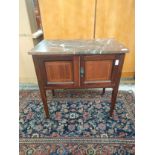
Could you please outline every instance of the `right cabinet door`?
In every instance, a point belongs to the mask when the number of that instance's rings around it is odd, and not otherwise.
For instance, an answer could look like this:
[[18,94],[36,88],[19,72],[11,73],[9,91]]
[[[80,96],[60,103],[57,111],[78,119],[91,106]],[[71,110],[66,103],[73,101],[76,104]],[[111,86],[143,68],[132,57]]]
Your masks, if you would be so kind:
[[115,79],[115,75],[117,75],[117,69],[118,68],[114,67],[119,65],[119,59],[117,59],[117,55],[113,54],[115,55],[111,54],[113,55],[97,55],[83,56],[81,57],[80,68],[81,86],[86,87],[112,87],[114,83]]

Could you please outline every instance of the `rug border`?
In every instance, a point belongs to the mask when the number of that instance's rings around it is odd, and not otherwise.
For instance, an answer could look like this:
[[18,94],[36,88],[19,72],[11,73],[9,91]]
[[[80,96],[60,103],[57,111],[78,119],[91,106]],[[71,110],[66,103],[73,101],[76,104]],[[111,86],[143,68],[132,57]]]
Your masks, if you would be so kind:
[[135,144],[135,139],[129,139],[125,138],[127,139],[111,138],[21,138],[19,141],[19,143],[37,143],[35,144],[48,143],[59,144],[63,143],[67,144],[65,143],[72,143],[77,144],[75,143],[82,144]]

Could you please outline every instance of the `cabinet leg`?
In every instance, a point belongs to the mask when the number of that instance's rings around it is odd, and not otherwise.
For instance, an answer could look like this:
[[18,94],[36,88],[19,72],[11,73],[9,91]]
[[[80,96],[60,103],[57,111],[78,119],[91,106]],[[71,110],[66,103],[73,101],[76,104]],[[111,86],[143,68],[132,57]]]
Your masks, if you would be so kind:
[[103,88],[101,96],[102,94],[103,96],[105,92],[105,88]]
[[46,118],[49,118],[49,112],[48,107],[46,94],[46,90],[40,90],[41,96],[43,102],[45,114],[46,114]]
[[52,96],[55,96],[55,92],[53,88],[51,91],[52,91]]
[[118,89],[119,88],[113,88],[112,95],[111,103],[110,114],[111,118],[112,117],[115,106],[117,97]]

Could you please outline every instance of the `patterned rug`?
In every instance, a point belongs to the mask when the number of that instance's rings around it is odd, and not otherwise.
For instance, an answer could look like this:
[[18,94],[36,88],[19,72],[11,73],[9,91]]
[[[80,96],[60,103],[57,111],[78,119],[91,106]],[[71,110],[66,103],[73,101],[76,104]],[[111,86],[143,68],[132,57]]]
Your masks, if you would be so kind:
[[52,96],[50,91],[47,92],[48,99],[48,103],[50,114],[50,119],[45,119],[44,114],[43,105],[41,100],[40,95],[38,90],[21,90],[20,93],[20,116],[19,120],[20,154],[23,155],[75,155],[83,155],[87,154],[92,155],[111,155],[109,154],[119,155],[134,154],[135,150],[134,141],[134,96],[133,92],[129,91],[120,91],[118,95],[117,100],[116,106],[113,117],[109,117],[110,103],[111,95],[111,91],[107,91],[102,97],[100,90],[60,90],[56,91],[54,99]]

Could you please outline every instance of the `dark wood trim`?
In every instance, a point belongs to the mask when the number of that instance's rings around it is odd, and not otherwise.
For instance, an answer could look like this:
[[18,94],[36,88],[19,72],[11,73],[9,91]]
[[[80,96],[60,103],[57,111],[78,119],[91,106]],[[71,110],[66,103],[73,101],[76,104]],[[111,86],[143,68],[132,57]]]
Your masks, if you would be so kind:
[[34,64],[37,77],[38,81],[38,85],[39,85],[40,92],[44,107],[45,115],[46,113],[46,118],[49,118],[50,114],[49,116],[49,113],[47,102],[46,91],[44,88],[44,83],[42,79],[41,69],[40,66],[41,68],[40,61],[34,56],[33,55],[33,60]]
[[92,60],[90,61],[103,60],[112,60],[116,59],[116,55],[114,54],[107,54],[105,55],[89,55],[83,56],[83,60],[88,60],[86,61]]
[[99,83],[103,84],[107,83],[111,83],[111,80],[101,80],[103,81],[99,80],[97,81],[85,81],[84,84],[90,84],[97,83],[95,84]]
[[52,96],[55,96],[55,92],[53,88],[51,91],[52,92]]
[[113,80],[115,84],[115,85],[112,92],[111,106],[110,111],[110,116],[114,115],[113,114],[114,109],[115,107],[117,96],[119,86],[121,74],[122,69],[124,61],[125,55],[126,54],[120,54],[122,55],[118,55],[119,59],[119,64],[117,67],[116,65],[114,70],[115,74],[115,78],[113,75]]
[[74,86],[76,87],[80,87],[80,74],[79,70],[80,66],[80,56],[74,56],[73,59],[73,69],[74,67],[73,72],[74,70],[73,74],[74,72],[73,78],[74,76]]
[[70,84],[74,84],[74,82],[70,81],[68,82],[47,82],[47,85],[61,85]]
[[74,55],[32,55],[39,59],[43,61],[43,62],[48,61],[55,61],[55,60],[59,61],[63,61],[72,60]]
[[105,83],[100,85],[96,85],[95,83],[93,84],[85,85],[81,86],[77,87],[79,86],[75,87],[74,85],[50,85],[52,86],[49,85],[44,87],[44,88],[49,90],[52,89],[68,89],[79,88],[83,88],[81,89],[86,88],[105,88],[103,87],[108,88],[112,88],[116,85],[112,83]]
[[103,88],[101,96],[102,95],[106,94],[105,93],[105,88]]
[[[85,73],[85,69],[84,58],[85,56],[82,55],[80,58],[80,66],[79,70],[81,70],[82,67]],[[80,84],[82,88],[84,86],[84,82],[85,76],[84,78],[85,74],[83,74],[83,77],[80,72]]]

